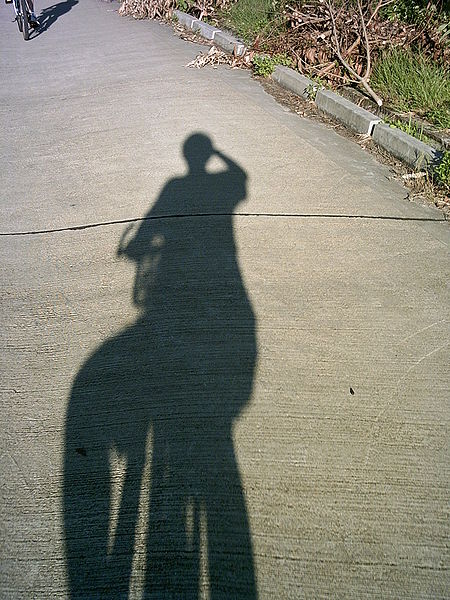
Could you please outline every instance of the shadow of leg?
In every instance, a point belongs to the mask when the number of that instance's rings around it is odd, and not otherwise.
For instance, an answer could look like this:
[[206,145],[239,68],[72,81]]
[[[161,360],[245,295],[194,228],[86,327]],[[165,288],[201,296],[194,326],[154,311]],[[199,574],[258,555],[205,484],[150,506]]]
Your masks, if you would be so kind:
[[208,557],[210,600],[238,599],[243,600],[256,600],[257,594],[250,530],[241,480],[231,437],[228,437],[216,445],[215,452],[220,458],[220,466],[210,460],[202,470],[207,487],[204,494],[206,506]]
[[194,600],[198,599],[199,577],[199,510],[188,481],[189,475],[184,468],[186,450],[180,442],[180,434],[176,427],[160,427],[155,437],[153,451],[149,522],[145,598],[171,600]]

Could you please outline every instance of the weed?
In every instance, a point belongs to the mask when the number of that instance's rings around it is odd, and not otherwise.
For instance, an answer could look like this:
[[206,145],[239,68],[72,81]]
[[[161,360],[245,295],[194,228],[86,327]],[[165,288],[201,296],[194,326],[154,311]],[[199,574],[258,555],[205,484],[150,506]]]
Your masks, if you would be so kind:
[[425,116],[429,122],[441,129],[450,129],[450,103],[447,103],[447,105],[430,110],[425,113]]
[[255,55],[252,61],[254,72],[257,76],[267,77],[271,75],[277,65],[292,66],[293,64],[292,60],[284,54],[276,54],[272,56],[262,55]]
[[314,101],[316,97],[317,93],[320,88],[317,84],[313,83],[310,83],[306,88],[304,93],[306,96],[308,100]]
[[423,133],[423,126],[418,125],[412,121],[411,116],[407,122],[403,121],[399,119],[385,119],[388,124],[392,127],[397,128],[423,142],[432,144],[433,140]]
[[191,9],[192,3],[188,0],[176,0],[177,9],[183,12],[189,12],[190,7]]
[[319,76],[309,75],[309,77],[312,81],[312,83],[308,85],[305,90],[305,94],[308,100],[314,101],[316,97],[318,91],[327,87],[326,84]]
[[450,151],[446,151],[440,164],[435,170],[435,174],[439,182],[446,187],[450,189]]
[[387,5],[382,12],[389,20],[399,20],[408,23],[419,24],[439,10],[436,4],[428,0],[396,0]]

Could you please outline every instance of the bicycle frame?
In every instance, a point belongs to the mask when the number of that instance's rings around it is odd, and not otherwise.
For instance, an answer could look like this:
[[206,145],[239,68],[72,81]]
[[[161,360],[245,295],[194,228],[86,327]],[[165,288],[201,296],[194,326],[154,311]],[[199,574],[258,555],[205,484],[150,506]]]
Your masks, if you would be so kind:
[[20,0],[13,0],[13,5],[16,17],[16,21],[17,20],[22,18],[21,10],[21,7],[19,1]]

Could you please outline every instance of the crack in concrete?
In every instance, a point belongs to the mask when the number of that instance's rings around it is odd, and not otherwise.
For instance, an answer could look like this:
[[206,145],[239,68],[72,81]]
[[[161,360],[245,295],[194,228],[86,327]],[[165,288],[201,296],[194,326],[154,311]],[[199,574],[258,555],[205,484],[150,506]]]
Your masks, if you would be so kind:
[[271,218],[328,219],[349,219],[399,221],[412,222],[431,222],[442,223],[449,222],[447,218],[404,217],[396,216],[361,215],[333,214],[306,214],[284,213],[192,213],[190,214],[179,214],[157,215],[93,223],[84,224],[57,228],[9,232],[0,232],[0,236],[23,236],[40,235],[89,229],[122,224],[135,223],[151,220],[195,218],[230,217]]

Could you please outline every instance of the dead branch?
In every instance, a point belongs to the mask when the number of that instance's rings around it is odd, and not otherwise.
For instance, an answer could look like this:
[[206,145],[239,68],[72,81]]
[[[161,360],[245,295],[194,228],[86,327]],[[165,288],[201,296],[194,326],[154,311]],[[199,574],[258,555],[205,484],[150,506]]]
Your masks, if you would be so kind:
[[371,63],[370,46],[367,34],[367,31],[362,9],[361,2],[362,1],[358,0],[357,3],[360,17],[364,40],[366,51],[366,72],[362,79],[367,82],[368,82],[370,74],[371,68]]
[[384,0],[380,0],[371,15],[366,24],[366,27],[368,27],[373,19],[381,8],[383,8],[394,2],[394,0],[388,0],[384,2],[382,1]]
[[349,72],[366,90],[373,99],[374,99],[378,106],[382,106],[383,103],[381,99],[374,91],[371,87],[368,82],[370,74],[370,68],[371,64],[370,55],[370,45],[368,39],[365,21],[362,12],[361,2],[358,0],[358,7],[366,50],[367,63],[366,68],[366,72],[363,76],[359,75],[355,69],[346,61],[342,54],[337,32],[335,16],[330,1],[328,0],[327,5],[332,23],[333,35],[335,46],[334,50],[338,58],[343,65]]
[[359,35],[353,44],[345,51],[345,57],[349,56],[359,45],[361,41],[361,37]]
[[323,68],[318,72],[318,76],[321,77],[326,74],[333,70],[333,69],[336,66],[335,61],[333,61],[329,63]]
[[293,29],[297,29],[305,25],[317,24],[329,21],[331,17],[323,17],[321,18],[312,18],[305,20],[302,19]]

